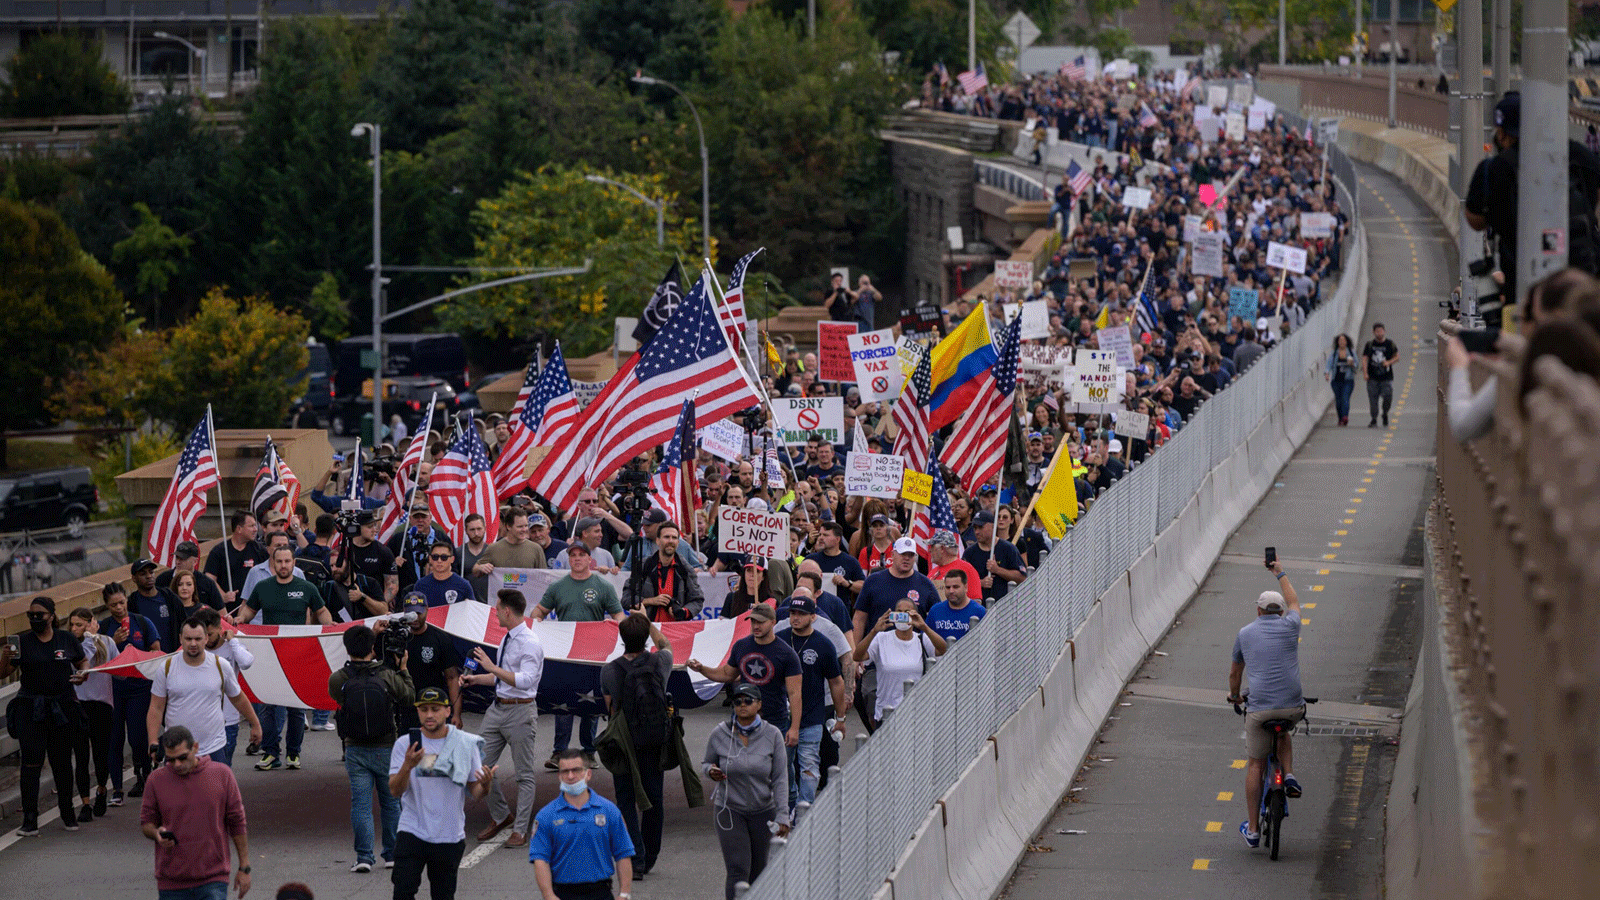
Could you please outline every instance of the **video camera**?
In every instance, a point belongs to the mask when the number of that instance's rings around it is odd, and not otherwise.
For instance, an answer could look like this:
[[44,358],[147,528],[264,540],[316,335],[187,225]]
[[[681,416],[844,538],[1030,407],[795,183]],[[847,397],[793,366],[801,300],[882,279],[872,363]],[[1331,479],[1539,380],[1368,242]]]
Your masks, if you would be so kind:
[[650,506],[649,474],[632,468],[626,468],[619,473],[617,481],[617,505],[623,519],[631,525],[636,526]]
[[381,634],[383,653],[398,659],[406,653],[411,635],[411,626],[420,618],[416,613],[404,612],[388,614],[385,618],[389,625]]
[[340,509],[334,516],[336,524],[345,539],[349,540],[359,536],[362,524],[371,520],[373,513],[364,509],[359,500],[341,500]]
[[375,479],[381,476],[392,480],[397,473],[398,461],[395,456],[388,454],[375,454],[366,465],[366,469],[369,475]]

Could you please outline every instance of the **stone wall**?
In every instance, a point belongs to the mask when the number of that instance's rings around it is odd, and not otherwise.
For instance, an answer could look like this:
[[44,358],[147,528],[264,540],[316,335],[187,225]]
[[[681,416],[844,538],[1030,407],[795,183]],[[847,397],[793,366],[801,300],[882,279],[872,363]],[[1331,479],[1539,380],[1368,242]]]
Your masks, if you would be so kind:
[[887,134],[883,138],[889,142],[896,195],[906,212],[906,258],[904,276],[904,303],[908,308],[921,303],[931,303],[942,306],[949,302],[945,263],[948,251],[947,228],[953,225],[962,227],[969,241],[975,237],[973,154],[922,140]]

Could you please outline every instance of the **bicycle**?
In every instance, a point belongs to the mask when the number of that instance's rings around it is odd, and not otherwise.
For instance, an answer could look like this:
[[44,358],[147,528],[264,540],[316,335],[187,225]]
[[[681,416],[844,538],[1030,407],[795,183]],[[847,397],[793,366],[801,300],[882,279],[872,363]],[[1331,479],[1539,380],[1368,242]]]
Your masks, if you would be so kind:
[[[1288,817],[1287,802],[1289,798],[1284,781],[1284,772],[1278,761],[1278,742],[1296,729],[1298,723],[1287,719],[1271,719],[1261,723],[1263,729],[1274,735],[1272,746],[1267,755],[1264,766],[1259,817],[1261,842],[1268,847],[1271,860],[1278,861],[1279,855],[1283,820]],[[1246,715],[1247,694],[1241,696],[1239,703],[1232,703],[1234,711],[1241,716]],[[1315,697],[1305,697],[1304,701],[1308,706],[1319,701]]]

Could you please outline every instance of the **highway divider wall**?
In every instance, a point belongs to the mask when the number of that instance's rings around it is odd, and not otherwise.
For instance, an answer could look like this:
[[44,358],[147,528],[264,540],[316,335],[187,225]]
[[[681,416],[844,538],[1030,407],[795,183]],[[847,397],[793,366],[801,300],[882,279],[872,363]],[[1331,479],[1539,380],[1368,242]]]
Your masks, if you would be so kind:
[[[1366,231],[1355,222],[1339,287],[1302,327],[1206,404],[1170,441],[1106,493],[1055,548],[1043,567],[1003,600],[910,691],[906,701],[836,776],[747,895],[748,900],[850,898],[992,900],[1002,889],[1034,833],[1046,822],[1081,765],[1121,690],[1206,577],[1227,539],[1271,487],[1277,474],[1325,411],[1332,396],[1323,379],[1322,363],[1336,333],[1359,331],[1368,287]],[[1354,172],[1336,149],[1339,171]]]

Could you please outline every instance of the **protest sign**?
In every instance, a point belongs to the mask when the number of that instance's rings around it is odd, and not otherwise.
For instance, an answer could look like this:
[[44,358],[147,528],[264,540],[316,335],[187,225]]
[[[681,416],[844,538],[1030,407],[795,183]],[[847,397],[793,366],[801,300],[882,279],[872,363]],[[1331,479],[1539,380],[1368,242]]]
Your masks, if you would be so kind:
[[1028,260],[1000,260],[995,263],[994,281],[997,286],[1007,288],[1017,288],[1026,289],[1032,286],[1034,271],[1033,263]]
[[745,436],[743,430],[734,423],[724,420],[706,426],[700,430],[700,439],[701,447],[711,454],[731,463],[737,463],[743,455],[745,444]]
[[1225,120],[1225,136],[1230,140],[1240,141],[1244,140],[1246,131],[1246,120],[1244,115],[1239,113],[1228,113]]
[[724,506],[719,508],[718,517],[719,552],[763,557],[767,559],[786,559],[790,556],[789,533],[789,517],[787,513],[760,512],[742,508]]
[[[1008,322],[1021,312],[1022,318],[1020,333],[1020,339],[1042,339],[1050,337],[1048,301],[1039,300],[1016,304],[1005,304],[1005,314]],[[998,341],[1000,336],[997,332],[994,338]]]
[[906,470],[903,474],[900,496],[910,502],[928,506],[931,502],[932,476],[924,473]]
[[1257,317],[1259,306],[1259,291],[1238,287],[1231,287],[1229,293],[1229,318],[1237,317],[1247,324],[1253,323]]
[[904,457],[896,454],[883,454],[850,452],[846,454],[845,468],[845,494],[893,499],[899,495],[905,461]]
[[1073,388],[1073,401],[1078,404],[1103,406],[1119,404],[1123,396],[1124,379],[1119,376],[1115,353],[1103,350],[1078,350]]
[[903,333],[896,345],[898,364],[903,379],[911,377],[921,360],[928,352],[925,345],[916,340],[914,336]]
[[1193,259],[1191,265],[1191,272],[1196,275],[1203,275],[1220,278],[1224,276],[1223,259],[1223,234],[1219,232],[1201,232],[1196,238],[1193,245]]
[[1025,388],[1055,390],[1065,389],[1066,384],[1063,366],[1070,364],[1070,348],[1024,344],[1019,347],[1019,379]]
[[932,337],[940,334],[942,317],[938,308],[930,304],[921,304],[913,309],[902,314],[899,320],[902,335],[913,337]]
[[1284,269],[1300,274],[1304,273],[1307,260],[1307,254],[1305,250],[1276,242],[1269,242],[1267,257],[1267,266]]
[[847,339],[858,330],[857,323],[850,322],[818,321],[817,325],[818,331],[818,378],[823,381],[848,382],[855,379]]
[[897,361],[897,355],[892,328],[848,335],[847,341],[853,369],[853,379],[857,385],[862,399],[866,401],[886,401],[898,396],[903,380]]
[[1149,427],[1149,418],[1148,414],[1125,411],[1117,411],[1114,433],[1131,438],[1135,438],[1143,440],[1147,438]]
[[1198,198],[1202,205],[1208,207],[1212,206],[1217,203],[1219,198],[1217,188],[1212,184],[1203,184],[1198,187]]
[[1340,119],[1336,117],[1323,117],[1318,119],[1316,129],[1316,137],[1317,143],[1325,147],[1337,142]]
[[1209,85],[1207,88],[1207,101],[1206,106],[1215,109],[1219,109],[1225,107],[1228,102],[1228,89],[1226,85]]
[[1183,222],[1182,243],[1192,243],[1200,232],[1202,220],[1199,215],[1184,215]]
[[773,411],[785,445],[804,445],[812,434],[816,434],[829,443],[843,444],[843,397],[818,397],[804,398],[784,397],[771,400]]
[[1234,83],[1232,87],[1231,93],[1229,97],[1229,102],[1239,104],[1243,106],[1251,103],[1254,97],[1253,88],[1249,83]]
[[1300,235],[1304,238],[1327,238],[1332,237],[1334,227],[1336,223],[1335,217],[1329,213],[1308,213],[1300,213]]
[[1120,325],[1101,329],[1097,332],[1099,349],[1103,351],[1109,351],[1114,354],[1118,365],[1126,369],[1134,368],[1134,361],[1130,331],[1128,325]]
[[605,387],[607,382],[588,382],[576,380],[571,381],[575,399],[580,410],[585,409],[600,393]]
[[1150,189],[1129,186],[1123,190],[1122,205],[1132,208],[1142,210],[1148,209],[1152,199],[1152,193]]
[[1266,123],[1266,115],[1264,111],[1253,107],[1246,111],[1246,126],[1247,130],[1252,132],[1264,130]]

